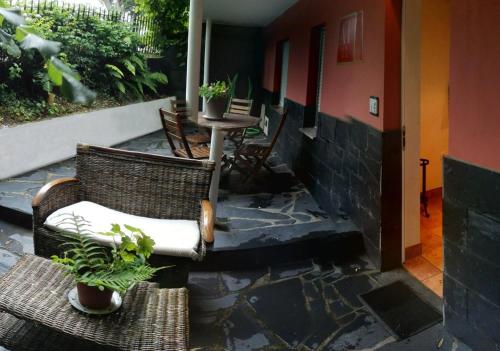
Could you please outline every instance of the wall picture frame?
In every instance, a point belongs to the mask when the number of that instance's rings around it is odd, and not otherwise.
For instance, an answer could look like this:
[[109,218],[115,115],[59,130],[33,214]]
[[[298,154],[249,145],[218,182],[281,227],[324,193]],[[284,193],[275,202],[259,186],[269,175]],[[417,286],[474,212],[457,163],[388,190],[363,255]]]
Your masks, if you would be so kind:
[[363,11],[357,11],[345,16],[340,19],[337,54],[337,63],[340,64],[351,63],[363,60]]

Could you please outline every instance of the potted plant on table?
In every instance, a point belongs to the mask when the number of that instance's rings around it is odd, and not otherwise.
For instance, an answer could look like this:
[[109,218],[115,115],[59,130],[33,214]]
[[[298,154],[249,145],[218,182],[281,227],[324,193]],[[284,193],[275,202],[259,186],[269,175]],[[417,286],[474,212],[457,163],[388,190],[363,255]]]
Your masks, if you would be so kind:
[[199,93],[201,97],[206,98],[206,117],[214,119],[222,119],[226,109],[227,101],[229,93],[229,88],[225,81],[217,81],[208,85],[204,85],[200,87]]
[[98,310],[108,308],[111,304],[113,292],[123,294],[136,283],[151,279],[155,272],[166,267],[154,268],[148,265],[146,259],[153,253],[154,241],[139,229],[124,224],[125,232],[119,224],[113,224],[110,232],[100,234],[113,237],[113,242],[111,250],[96,243],[91,237],[93,233],[87,229],[89,224],[81,217],[73,215],[60,222],[72,227],[73,230],[61,230],[61,234],[65,237],[66,241],[63,245],[69,248],[64,253],[63,257],[51,256],[53,262],[59,264],[73,277],[77,284],[78,297],[80,304],[88,308]]

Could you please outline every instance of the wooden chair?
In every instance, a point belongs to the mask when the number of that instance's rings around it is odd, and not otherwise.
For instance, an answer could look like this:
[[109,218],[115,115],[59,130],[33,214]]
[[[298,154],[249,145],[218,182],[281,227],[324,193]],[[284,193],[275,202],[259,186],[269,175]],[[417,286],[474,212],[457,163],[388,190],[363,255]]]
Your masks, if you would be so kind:
[[197,142],[197,138],[195,138],[191,135],[185,135],[181,115],[165,110],[161,108],[159,110],[161,120],[166,137],[173,154],[179,157],[193,159],[208,159],[210,154],[210,148],[205,145],[201,145]]
[[288,113],[286,109],[281,118],[280,123],[270,143],[260,144],[249,143],[243,144],[235,151],[233,160],[229,172],[230,172],[234,169],[247,176],[246,182],[257,175],[261,168],[264,167],[271,172],[273,171],[266,162],[284,126]]
[[[231,98],[229,105],[229,113],[236,114],[246,115],[250,115],[253,103],[253,100],[240,99],[236,98]],[[226,138],[232,142],[237,148],[240,147],[244,140],[245,136],[246,128],[241,130],[233,131],[227,134]]]
[[182,119],[189,119],[190,114],[190,110],[187,105],[187,101],[183,100],[179,100],[175,99],[177,100],[170,100],[171,111],[178,114],[181,118]]
[[[187,101],[183,100],[179,100],[175,99],[176,100],[170,100],[171,111],[178,114],[180,118],[183,122],[188,122],[190,115],[191,111],[187,104]],[[206,133],[193,133],[186,136],[191,144],[210,144],[210,135]]]
[[37,256],[47,257],[63,254],[64,249],[61,245],[64,241],[60,234],[44,225],[48,216],[57,210],[81,201],[90,201],[109,208],[129,214],[149,218],[198,220],[202,237],[196,250],[196,255],[192,257],[177,257],[154,254],[150,257],[150,263],[154,266],[159,267],[175,264],[171,269],[162,270],[159,279],[164,284],[172,286],[186,284],[191,260],[202,260],[206,253],[206,245],[214,240],[213,212],[208,198],[214,164],[210,161],[190,160],[79,144],[77,149],[75,178],[65,178],[55,180],[42,187],[32,201],[33,211],[34,249]]

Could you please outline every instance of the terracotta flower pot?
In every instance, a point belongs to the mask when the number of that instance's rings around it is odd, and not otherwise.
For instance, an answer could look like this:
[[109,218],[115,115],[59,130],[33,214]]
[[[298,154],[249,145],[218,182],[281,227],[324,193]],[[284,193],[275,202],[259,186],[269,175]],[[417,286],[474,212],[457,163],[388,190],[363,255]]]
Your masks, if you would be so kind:
[[225,97],[217,97],[219,98],[214,98],[209,101],[207,101],[206,108],[206,113],[208,117],[215,118],[219,118],[217,119],[223,118],[223,116],[226,111],[226,106],[227,98]]
[[104,309],[110,306],[112,298],[113,292],[112,290],[106,289],[103,292],[96,287],[91,287],[82,283],[77,283],[77,287],[78,295],[79,300],[82,305],[88,308],[95,309]]

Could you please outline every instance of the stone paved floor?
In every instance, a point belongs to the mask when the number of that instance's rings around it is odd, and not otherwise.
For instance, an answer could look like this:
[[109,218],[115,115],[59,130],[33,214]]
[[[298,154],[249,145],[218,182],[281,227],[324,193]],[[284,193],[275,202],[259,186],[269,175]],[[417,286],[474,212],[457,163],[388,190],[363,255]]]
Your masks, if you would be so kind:
[[[356,295],[401,278],[415,288],[420,295],[436,305],[435,296],[403,270],[379,274],[365,258],[361,257],[342,263],[319,263],[310,260],[245,271],[192,272],[189,282],[190,300],[191,344],[192,350],[319,350],[342,351],[346,350],[419,351],[435,350],[462,351],[470,350],[445,333],[441,325],[437,325],[409,339],[397,342],[394,338],[360,302]],[[12,266],[23,252],[33,252],[31,231],[0,221],[0,276]],[[0,351],[6,351],[1,346]]]
[[[443,332],[442,326],[437,325],[409,339],[398,342],[359,301],[356,295],[401,278],[417,289],[422,296],[439,308],[440,300],[403,270],[381,274],[376,272],[366,258],[360,257],[348,262],[329,262],[321,264],[310,260],[243,271],[192,272],[189,283],[190,296],[191,344],[193,350],[376,350],[392,351],[407,350],[423,351],[430,350],[463,351],[468,350]],[[222,184],[218,216],[229,218],[229,231],[217,233],[219,247],[245,247],[271,244],[275,241],[299,238],[319,232],[331,232],[354,229],[349,221],[342,218],[331,219],[319,208],[303,185],[274,157],[272,161],[277,175],[264,174],[254,187],[240,187],[238,178],[232,177]],[[0,183],[0,204],[30,213],[30,199],[44,183],[53,179],[74,174],[74,160],[68,160],[22,176]],[[0,275],[6,272],[16,261],[23,252],[34,252],[31,231],[0,221]],[[121,144],[122,148],[168,155],[168,148],[161,132]],[[443,344],[438,348],[441,339]]]
[[[303,184],[275,156],[270,159],[275,174],[263,170],[256,181],[242,187],[241,176],[234,171],[230,177],[223,177],[218,204],[218,216],[229,219],[227,230],[217,230],[213,250],[222,250],[238,248],[253,248],[272,243],[284,243],[309,236],[328,235],[358,231],[348,218],[330,218],[317,204]],[[0,181],[0,205],[31,215],[31,199],[43,185],[52,180],[63,177],[74,176],[75,171],[74,158],[10,179]],[[164,155],[172,155],[162,130],[133,140],[117,146],[119,148]],[[228,154],[232,153],[231,143],[226,143],[224,152]]]

